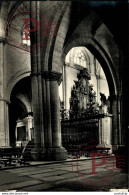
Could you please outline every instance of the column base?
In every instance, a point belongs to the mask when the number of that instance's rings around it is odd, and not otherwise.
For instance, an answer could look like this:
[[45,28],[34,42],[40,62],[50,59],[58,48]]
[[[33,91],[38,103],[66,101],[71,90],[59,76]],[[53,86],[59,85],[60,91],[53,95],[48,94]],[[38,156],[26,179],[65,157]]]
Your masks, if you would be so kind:
[[68,157],[67,150],[66,152],[65,148],[61,147],[57,148],[48,148],[46,152],[46,160],[54,160],[55,161],[66,160]]
[[[128,173],[129,166],[128,163],[128,147],[124,145],[119,145],[121,146],[114,146],[114,151],[113,152],[116,157],[116,167],[122,171],[126,173]],[[122,161],[122,166],[121,164]]]
[[44,160],[46,157],[46,148],[40,148],[40,160]]
[[31,151],[31,156],[33,160],[40,160],[40,148],[34,147]]
[[33,160],[43,160],[47,161],[45,160],[51,161],[55,161],[66,160],[68,157],[67,150],[66,152],[65,148],[61,147],[57,148],[46,148],[48,149],[44,148],[38,148],[34,147],[31,151],[31,156]]
[[104,142],[100,143],[96,146],[96,149],[100,150],[101,152],[101,150],[104,151],[104,150],[107,151],[107,154],[110,155],[113,153],[112,145],[109,145]]
[[34,160],[44,160],[46,153],[46,148],[40,148],[34,147],[31,151],[31,156],[33,159]]

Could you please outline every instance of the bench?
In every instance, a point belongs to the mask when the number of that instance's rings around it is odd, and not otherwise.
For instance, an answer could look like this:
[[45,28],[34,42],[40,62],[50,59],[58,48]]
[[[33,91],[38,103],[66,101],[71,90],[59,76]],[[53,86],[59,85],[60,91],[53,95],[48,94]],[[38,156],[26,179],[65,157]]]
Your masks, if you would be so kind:
[[12,166],[16,166],[15,162],[16,163],[19,163],[20,165],[25,164],[23,165],[28,165],[30,164],[26,162],[24,156],[23,158],[21,157],[7,157],[3,158],[0,158],[0,164],[4,164],[5,168],[7,165]]
[[7,165],[11,166],[11,162],[10,158],[1,158],[0,161],[1,164],[4,164],[5,168]]

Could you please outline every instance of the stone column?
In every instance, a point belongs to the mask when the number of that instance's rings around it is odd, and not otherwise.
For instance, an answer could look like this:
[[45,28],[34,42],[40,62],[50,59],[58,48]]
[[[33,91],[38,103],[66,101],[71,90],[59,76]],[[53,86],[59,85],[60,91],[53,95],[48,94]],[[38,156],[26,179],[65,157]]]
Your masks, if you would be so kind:
[[67,109],[68,109],[67,95],[67,79],[66,68],[66,64],[64,64],[64,108]]
[[122,116],[122,106],[121,105],[122,101],[121,103],[122,96],[120,93],[118,96],[117,102],[118,100],[118,120],[119,134],[119,144],[121,145],[126,144],[122,141],[125,139],[123,139],[125,135],[123,131],[122,130],[122,120],[121,122]]
[[119,123],[118,108],[118,97],[117,95],[113,95],[109,97],[109,98],[111,105],[111,109],[113,117],[112,118],[112,130],[113,128],[112,135],[112,141],[113,145],[117,146],[119,143]]
[[101,117],[99,120],[99,142],[101,145],[104,141],[105,145],[107,145],[111,146],[112,144],[112,114],[108,113],[107,106],[108,105],[101,105],[100,108],[99,113],[104,115],[102,119]]
[[50,95],[50,84],[49,77],[45,75],[45,77],[43,74],[43,98],[44,114],[44,133],[45,141],[44,139],[45,143],[44,142],[45,146],[46,149],[52,147],[52,139],[51,124],[51,110]]
[[6,100],[2,99],[0,99],[0,148],[1,146],[5,147],[9,147],[10,146],[9,135],[9,122],[8,107],[8,102]]
[[[113,121],[113,152],[116,156],[116,167],[119,168],[119,163],[123,155],[125,158],[124,157],[125,161],[125,166],[123,170],[123,171],[127,171],[128,173],[128,154],[127,156],[128,152],[128,148],[125,142],[122,141],[126,139],[126,137],[128,137],[125,133],[125,129],[122,129],[121,126],[121,117],[123,117],[122,114],[123,116],[121,101],[121,96],[119,93],[118,95],[112,96],[110,98],[111,103],[112,107]],[[126,118],[122,119],[125,120],[125,119]]]
[[5,81],[4,78],[4,50],[5,40],[2,38],[0,38],[0,146],[9,147],[9,122],[8,109],[8,105],[10,102],[5,99],[4,88]]
[[97,102],[100,102],[100,78],[97,74],[96,76],[97,86]]
[[46,101],[47,109],[45,114],[47,117],[47,140],[46,144],[45,144],[47,148],[52,147],[52,135],[51,122],[52,118],[51,120],[51,109],[50,94],[50,81],[48,80],[46,80]]
[[34,147],[32,151],[31,150],[32,156],[32,158],[36,159],[34,160],[39,160],[40,157],[39,156],[41,143],[40,126],[40,119],[39,106],[38,91],[38,80],[37,76],[32,75],[34,76],[31,77],[32,93],[32,103],[33,109],[34,125]]
[[[63,102],[64,102],[64,104],[65,104],[65,67],[64,67],[65,65],[63,65],[63,67],[62,66],[63,82],[62,82],[62,94],[63,94]],[[65,105],[64,106],[65,106]]]
[[99,121],[99,141],[100,143],[104,142],[109,145],[111,146],[112,144],[112,116],[113,115],[110,114],[106,115],[103,119],[102,117]]
[[[44,55],[44,52],[42,47],[41,40],[43,35],[41,31],[41,30],[40,26],[35,32],[31,32],[30,34],[31,38],[31,69],[32,75],[31,73],[32,81],[32,103],[33,107],[34,127],[34,148],[32,151],[32,157],[36,160],[41,159],[45,159],[46,157],[51,160],[65,159],[64,155],[62,154],[66,153],[65,149],[61,148],[61,130],[59,122],[60,118],[59,101],[59,97],[57,94],[58,87],[54,84],[58,82],[55,78],[53,81],[53,73],[48,71],[49,72],[45,73],[46,69],[45,68],[45,64],[43,64],[43,60],[42,55]],[[39,1],[35,2],[31,1],[31,17],[34,18],[40,23],[41,21],[39,10],[41,7],[41,5]],[[30,21],[30,27],[34,28],[36,24],[32,21]],[[52,90],[55,90],[56,94],[56,97],[54,91]],[[47,37],[45,37],[45,38],[47,42]],[[46,153],[45,149],[46,147],[47,151]],[[44,150],[41,148],[44,147]],[[32,53],[32,49],[33,47],[33,51]],[[50,83],[53,82],[54,80],[54,83]]]
[[32,100],[33,112],[34,130],[34,147],[31,152],[33,160],[39,160],[43,158],[44,158],[45,153],[44,138],[44,131],[43,114],[43,102],[42,91],[41,80],[38,78],[39,74],[37,73],[32,73],[31,77],[32,85]]
[[6,102],[5,107],[5,143],[8,148],[10,145],[9,131],[9,106],[10,102]]
[[67,72],[66,74],[67,70],[66,72],[67,64],[64,64],[63,69],[62,73],[63,71],[63,83],[62,81],[63,94],[64,108],[67,109],[68,109],[68,105],[67,96],[67,83],[68,85],[67,80]]
[[38,158],[43,159],[44,159],[46,150],[45,147],[45,142],[44,127],[44,109],[43,100],[44,102],[43,95],[43,91],[42,76],[40,72],[38,74],[38,89],[39,105],[39,115],[40,127],[40,131],[38,136],[40,136],[40,142],[41,140],[40,149],[40,155],[39,155],[40,157]]
[[[32,92],[32,102],[33,110],[34,130],[34,147],[32,151],[31,150],[32,155],[32,159],[33,158],[36,160],[42,159],[44,155],[45,152],[44,147],[44,128],[43,105],[43,92],[42,73],[41,57],[40,48],[40,42],[41,44],[40,35],[40,28],[37,29],[37,30],[30,34],[31,38],[31,69],[32,75],[31,73]],[[35,18],[38,22],[40,22],[39,11],[39,2],[32,1],[30,5],[31,5],[31,18]],[[30,21],[30,25],[32,29],[35,27],[35,23],[32,21]]]
[[51,86],[50,90],[51,94],[51,110],[52,122],[51,120],[52,128],[52,142],[53,142],[52,146],[55,147],[61,147],[61,138],[60,123],[60,105],[59,100],[58,85],[57,81],[51,81]]
[[[56,72],[47,72],[47,77],[49,77],[50,82],[50,86],[48,88],[50,87],[50,105],[51,106],[47,107],[51,109],[48,111],[51,115],[51,121],[49,119],[49,123],[50,121],[51,123],[51,132],[49,127],[47,130],[49,134],[49,139],[51,138],[50,135],[52,136],[52,146],[48,148],[47,153],[48,159],[51,160],[60,160],[67,159],[67,154],[66,150],[62,147],[61,136],[61,132],[60,115],[60,106],[59,95],[58,86],[58,82],[60,82],[61,74]],[[47,105],[49,105],[48,102]],[[49,102],[49,99],[48,100]]]
[[102,118],[100,118],[99,121],[99,144],[102,144],[102,140],[103,142],[102,137]]

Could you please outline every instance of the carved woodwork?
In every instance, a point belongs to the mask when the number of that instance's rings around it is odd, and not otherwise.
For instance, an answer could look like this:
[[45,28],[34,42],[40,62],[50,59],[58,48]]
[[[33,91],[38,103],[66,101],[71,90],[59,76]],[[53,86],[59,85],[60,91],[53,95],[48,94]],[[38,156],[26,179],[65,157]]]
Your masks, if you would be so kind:
[[70,119],[75,118],[85,117],[88,115],[98,114],[99,112],[99,108],[97,103],[96,102],[96,93],[93,89],[93,85],[90,84],[89,81],[91,78],[90,74],[88,72],[87,68],[84,68],[84,69],[80,71],[81,72],[77,74],[78,81],[74,81],[75,84],[73,86],[71,90],[70,105]]

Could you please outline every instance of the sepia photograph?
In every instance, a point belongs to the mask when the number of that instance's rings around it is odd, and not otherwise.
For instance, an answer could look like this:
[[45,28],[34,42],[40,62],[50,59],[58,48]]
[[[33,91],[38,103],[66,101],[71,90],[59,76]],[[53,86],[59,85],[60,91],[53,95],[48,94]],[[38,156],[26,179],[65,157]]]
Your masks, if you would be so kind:
[[0,1],[0,191],[2,195],[11,193],[13,195],[44,192],[83,192],[90,193],[105,192],[128,195],[128,169],[129,137],[128,133],[129,129],[129,100],[128,91],[129,87],[128,40],[128,1],[121,1],[117,0],[111,1],[76,0],[68,1],[25,1],[21,0],[17,1],[6,1]]

